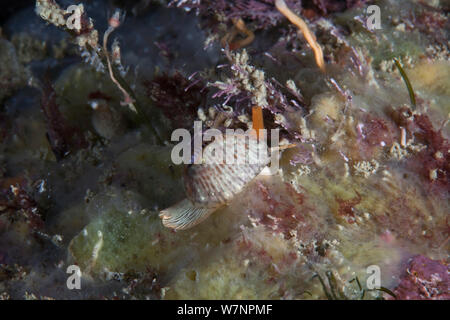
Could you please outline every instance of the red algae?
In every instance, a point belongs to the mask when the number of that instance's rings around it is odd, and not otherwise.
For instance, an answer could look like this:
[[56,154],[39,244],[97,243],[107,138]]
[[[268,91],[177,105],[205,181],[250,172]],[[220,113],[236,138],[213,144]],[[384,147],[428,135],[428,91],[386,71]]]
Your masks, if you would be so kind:
[[351,199],[346,200],[340,199],[336,197],[335,199],[339,206],[338,209],[338,215],[344,218],[349,224],[355,223],[355,220],[354,207],[360,203],[362,198],[360,194],[356,191],[354,192],[358,195],[357,196]]
[[48,78],[45,83],[44,90],[41,100],[41,108],[45,116],[47,123],[47,136],[53,152],[58,161],[64,158],[71,152],[78,150],[78,149],[87,147],[87,143],[82,133],[79,129],[68,124],[67,121],[62,114],[56,101],[56,93]]
[[171,120],[174,128],[179,128],[186,127],[197,117],[197,109],[201,106],[205,104],[205,98],[208,91],[205,85],[200,81],[190,80],[185,77],[179,72],[176,72],[172,75],[164,74],[160,75],[149,81],[144,81],[144,85],[146,89],[147,94],[154,103],[156,107],[160,109],[167,118]]
[[[409,263],[401,277],[400,284],[393,290],[398,300],[446,300],[450,299],[449,285],[450,283],[450,267],[444,262],[430,259],[422,255],[418,255],[410,259]],[[393,297],[388,297],[388,299],[393,299]]]
[[9,178],[0,178],[0,205],[1,209],[0,214],[7,214],[12,221],[17,220],[24,219],[31,229],[32,230],[43,230],[44,226],[43,216],[37,202],[33,198],[30,194],[31,187],[26,179],[22,177],[13,177]]

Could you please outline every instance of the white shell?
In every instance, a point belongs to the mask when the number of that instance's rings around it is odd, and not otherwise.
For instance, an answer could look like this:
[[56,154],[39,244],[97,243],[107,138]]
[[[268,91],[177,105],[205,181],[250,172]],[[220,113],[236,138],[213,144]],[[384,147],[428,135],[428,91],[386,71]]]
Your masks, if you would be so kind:
[[[257,138],[251,135],[235,134],[228,134],[222,139],[218,139],[209,144],[203,152],[202,164],[193,164],[186,167],[184,182],[187,199],[159,213],[165,227],[181,230],[189,228],[203,221],[214,211],[230,202],[236,194],[240,193],[249,182],[255,178],[270,161],[268,154],[267,144],[263,142],[258,143]],[[214,150],[222,150],[223,156],[214,157],[219,154],[214,152]],[[224,161],[234,159],[234,164]],[[232,155],[227,159],[227,150]]]
[[161,211],[159,216],[162,220],[164,226],[174,229],[178,230],[182,230],[187,229],[194,226],[198,224],[204,220],[213,212],[219,208],[211,208],[197,207],[192,204],[192,202],[187,199],[185,199],[173,206]]
[[[187,196],[195,205],[210,207],[214,207],[228,203],[236,194],[240,193],[247,184],[260,173],[263,168],[269,163],[269,158],[267,152],[267,144],[263,142],[259,143],[256,138],[250,135],[233,134],[231,135],[225,135],[223,139],[212,142],[204,149],[202,161],[205,164],[194,164],[189,166],[185,172],[184,183]],[[234,163],[229,163],[225,161],[218,163],[212,153],[212,149],[218,150],[219,149],[223,150],[223,157],[218,157],[222,160],[226,160],[227,145],[231,151],[234,151],[232,155]]]

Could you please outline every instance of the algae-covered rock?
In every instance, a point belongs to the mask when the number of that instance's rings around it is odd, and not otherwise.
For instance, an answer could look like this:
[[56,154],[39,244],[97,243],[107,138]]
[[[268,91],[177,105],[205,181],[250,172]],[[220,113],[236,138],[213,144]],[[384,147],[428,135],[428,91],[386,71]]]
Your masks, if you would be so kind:
[[187,267],[183,268],[169,283],[165,299],[264,299],[297,298],[303,295],[306,285],[312,279],[312,272],[308,267],[304,259],[298,259],[296,249],[293,243],[262,228],[244,228],[242,236],[218,247],[210,253],[207,259],[197,260]]
[[[229,238],[234,226],[224,229],[222,223],[226,221],[225,214],[218,212],[216,219],[211,219],[208,223],[183,233],[176,233],[163,227],[157,212],[139,208],[139,203],[134,196],[121,194],[111,192],[107,197],[90,200],[92,205],[99,201],[99,215],[90,223],[72,240],[69,251],[73,261],[77,263],[86,274],[99,275],[106,271],[119,272],[143,271],[149,268],[164,276],[176,272],[177,269],[211,250],[221,242]],[[221,229],[217,224],[217,219],[220,219]],[[126,199],[126,195],[131,197]]]
[[13,44],[5,39],[0,39],[0,61],[1,65],[0,72],[0,102],[5,98],[12,94],[16,90],[26,84],[29,74],[22,64],[20,62],[17,54]]
[[19,34],[14,34],[11,40],[16,49],[19,61],[24,64],[26,64],[34,60],[41,60],[45,58],[47,53],[46,42],[42,40],[34,38],[29,35],[25,33],[17,33]]
[[[31,6],[5,23],[0,41],[0,218],[0,297],[18,298],[227,299],[377,299],[396,298],[448,299],[449,219],[450,162],[449,123],[450,70],[446,6],[443,2],[383,0],[371,1],[381,9],[381,29],[372,30],[367,23],[369,1],[314,1],[310,3],[286,0],[287,5],[304,20],[313,36],[310,43],[271,1],[182,1],[152,5],[147,1],[131,4],[125,20],[106,17],[110,1],[84,2],[85,24],[81,31],[63,30],[56,37],[57,26],[44,24],[58,16],[58,26],[65,25],[62,1],[37,1],[39,10],[60,15],[36,15]],[[196,120],[201,121],[201,129],[246,129],[263,124],[270,134],[270,148],[281,152],[279,169],[269,176],[263,171],[225,206],[191,229],[177,231],[164,227],[158,213],[186,198],[183,186],[184,165],[175,165],[170,155],[177,141],[169,141],[174,130],[183,128],[192,134]],[[82,290],[68,290],[66,267],[77,264],[82,274]],[[370,270],[379,270],[378,287],[372,285]],[[315,64],[322,48],[325,67]],[[218,186],[205,186],[214,192],[222,192]],[[279,134],[280,149],[272,133]]]

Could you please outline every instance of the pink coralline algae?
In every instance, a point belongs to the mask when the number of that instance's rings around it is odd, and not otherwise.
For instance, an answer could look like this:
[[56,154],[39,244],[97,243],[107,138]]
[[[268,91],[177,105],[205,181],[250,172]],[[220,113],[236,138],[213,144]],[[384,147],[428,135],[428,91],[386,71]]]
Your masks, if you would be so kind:
[[400,283],[394,291],[398,300],[445,300],[450,299],[449,286],[450,282],[449,271],[449,266],[438,261],[430,259],[421,255],[419,255],[412,258],[406,269],[404,275],[402,275]]

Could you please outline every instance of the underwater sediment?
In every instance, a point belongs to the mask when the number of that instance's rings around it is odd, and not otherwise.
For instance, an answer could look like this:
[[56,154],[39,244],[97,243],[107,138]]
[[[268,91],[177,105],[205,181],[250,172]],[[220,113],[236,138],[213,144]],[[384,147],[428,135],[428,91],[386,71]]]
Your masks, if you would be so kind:
[[[0,37],[0,297],[6,299],[394,299],[449,299],[449,170],[450,66],[448,44],[448,3],[444,1],[302,1],[284,1],[294,14],[304,19],[314,39],[310,41],[279,9],[279,1],[103,1],[75,3],[82,13],[80,27],[68,28],[70,1],[40,1],[12,13],[1,22]],[[253,127],[252,107],[261,106],[265,129],[279,129],[280,143],[291,146],[282,151],[277,174],[257,176],[230,202],[187,231],[165,228],[158,213],[186,198],[183,181],[184,165],[174,165],[171,156],[175,141],[170,141],[173,130],[183,128],[193,132],[194,121],[202,121],[202,129],[247,129]],[[68,265],[80,267],[82,290],[69,290],[66,285]],[[369,29],[367,7],[375,3],[380,9],[381,29]],[[373,267],[380,272],[380,287],[370,287]],[[322,49],[324,67],[320,66],[316,44]]]

